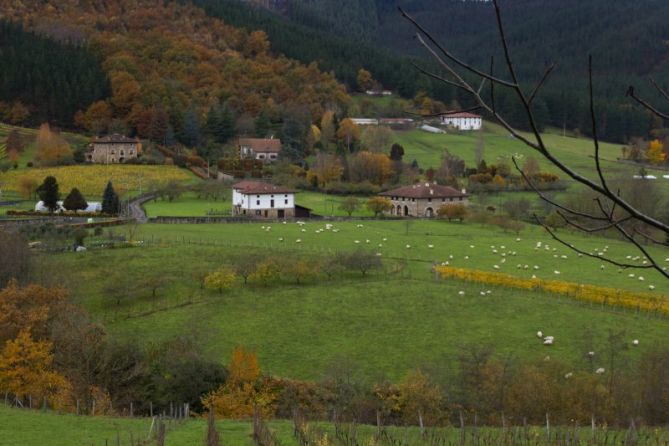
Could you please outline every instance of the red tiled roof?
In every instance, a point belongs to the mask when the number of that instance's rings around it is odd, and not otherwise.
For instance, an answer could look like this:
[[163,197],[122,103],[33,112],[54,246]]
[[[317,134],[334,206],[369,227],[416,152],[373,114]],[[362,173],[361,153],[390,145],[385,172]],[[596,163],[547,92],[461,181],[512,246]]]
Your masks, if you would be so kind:
[[481,118],[481,116],[479,115],[474,114],[466,112],[457,112],[455,113],[454,113],[443,115],[444,118]]
[[117,133],[97,138],[93,138],[92,142],[98,144],[124,143],[125,144],[129,143],[130,144],[136,144],[140,141],[135,138],[133,139]]
[[233,185],[233,189],[237,190],[242,193],[250,195],[271,194],[281,194],[294,193],[295,191],[286,187],[275,185],[261,181],[243,180]]
[[394,196],[406,198],[450,198],[465,197],[468,195],[449,186],[439,185],[435,183],[421,183],[402,187],[381,193],[380,196]]
[[240,138],[238,141],[238,145],[241,147],[250,147],[254,152],[267,153],[276,153],[280,152],[282,147],[280,139],[247,138]]

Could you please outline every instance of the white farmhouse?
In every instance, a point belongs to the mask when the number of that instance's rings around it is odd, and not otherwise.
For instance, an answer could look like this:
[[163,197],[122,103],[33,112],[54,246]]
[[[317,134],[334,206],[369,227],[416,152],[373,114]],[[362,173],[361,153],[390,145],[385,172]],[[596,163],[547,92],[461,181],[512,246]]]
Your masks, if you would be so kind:
[[480,130],[482,127],[482,116],[465,112],[459,112],[441,116],[441,121],[443,125],[447,125],[455,128],[459,130],[464,130],[468,131],[473,130]]
[[263,161],[265,163],[269,163],[277,160],[278,159],[282,149],[282,145],[280,139],[268,138],[239,138],[238,145],[240,159],[254,159]]
[[233,194],[232,199],[233,211],[233,215],[238,216],[248,216],[258,218],[291,218],[296,216],[295,195],[295,191],[287,188],[260,181],[256,181],[244,180],[233,185]]

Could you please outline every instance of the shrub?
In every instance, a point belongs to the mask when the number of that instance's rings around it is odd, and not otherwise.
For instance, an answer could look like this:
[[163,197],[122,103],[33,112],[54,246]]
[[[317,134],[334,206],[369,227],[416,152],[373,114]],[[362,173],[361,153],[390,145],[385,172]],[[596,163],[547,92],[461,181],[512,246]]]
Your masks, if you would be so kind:
[[441,217],[446,218],[450,221],[455,220],[463,221],[466,217],[468,212],[467,206],[460,204],[447,204],[439,207],[437,211],[437,215]]
[[226,268],[222,268],[218,270],[211,273],[205,277],[204,282],[205,287],[209,289],[216,289],[220,294],[225,290],[232,288],[236,279],[236,273],[230,269]]

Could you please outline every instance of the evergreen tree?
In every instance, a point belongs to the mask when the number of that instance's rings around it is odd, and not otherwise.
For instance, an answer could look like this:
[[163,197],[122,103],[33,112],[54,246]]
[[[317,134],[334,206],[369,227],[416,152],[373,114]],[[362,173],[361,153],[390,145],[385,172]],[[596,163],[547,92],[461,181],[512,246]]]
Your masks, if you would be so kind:
[[208,114],[207,125],[207,131],[213,138],[215,142],[222,144],[226,143],[236,135],[236,118],[235,114],[231,108],[227,106],[222,106],[218,105],[211,108]]
[[88,207],[88,203],[86,201],[84,197],[81,193],[77,188],[73,188],[64,200],[63,202],[63,206],[66,210],[73,211],[84,210]]
[[257,117],[255,120],[255,136],[260,138],[264,138],[268,136],[271,127],[271,123],[269,117],[265,111],[263,110]]
[[195,147],[200,144],[202,139],[200,122],[197,110],[193,108],[189,108],[184,114],[183,119],[183,127],[181,137],[181,142],[189,147]]
[[37,191],[38,195],[46,208],[48,208],[50,212],[54,212],[58,207],[58,201],[60,197],[58,184],[56,178],[52,176],[47,176],[42,184],[38,187]]
[[106,214],[115,215],[120,212],[120,201],[118,196],[114,189],[111,181],[109,181],[104,191],[103,195],[102,208],[102,212]]

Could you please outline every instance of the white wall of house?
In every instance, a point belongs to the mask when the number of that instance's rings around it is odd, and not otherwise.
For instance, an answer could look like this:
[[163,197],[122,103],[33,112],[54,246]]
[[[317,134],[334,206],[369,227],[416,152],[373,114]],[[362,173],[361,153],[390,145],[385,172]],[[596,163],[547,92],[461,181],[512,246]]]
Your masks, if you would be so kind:
[[478,117],[474,118],[468,117],[454,117],[442,116],[442,124],[452,126],[460,130],[480,130],[482,127],[482,118]]
[[233,206],[238,206],[242,209],[252,210],[275,209],[291,209],[295,207],[295,203],[294,194],[290,193],[268,194],[244,194],[237,190],[233,189],[233,193],[232,202]]

